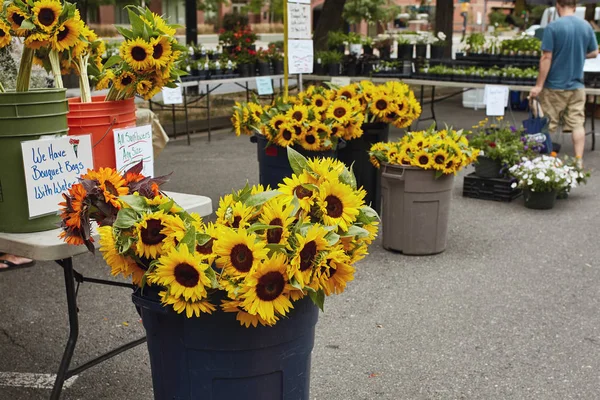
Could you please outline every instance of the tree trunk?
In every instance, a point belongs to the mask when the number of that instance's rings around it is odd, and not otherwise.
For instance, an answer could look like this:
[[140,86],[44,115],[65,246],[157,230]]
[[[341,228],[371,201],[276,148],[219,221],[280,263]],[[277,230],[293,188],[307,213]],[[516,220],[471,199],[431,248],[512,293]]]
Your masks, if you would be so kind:
[[88,6],[88,2],[86,1],[77,1],[76,4],[78,7],[80,12],[80,16],[82,21],[87,24],[87,18]]
[[453,26],[454,4],[453,0],[437,0],[436,3],[435,24],[436,28],[436,32],[443,32],[446,36],[447,43],[444,50],[444,58],[452,58],[452,48]]
[[327,45],[328,33],[331,31],[343,30],[343,22],[342,14],[346,0],[325,0],[321,14],[314,32],[314,45],[315,51],[327,50]]

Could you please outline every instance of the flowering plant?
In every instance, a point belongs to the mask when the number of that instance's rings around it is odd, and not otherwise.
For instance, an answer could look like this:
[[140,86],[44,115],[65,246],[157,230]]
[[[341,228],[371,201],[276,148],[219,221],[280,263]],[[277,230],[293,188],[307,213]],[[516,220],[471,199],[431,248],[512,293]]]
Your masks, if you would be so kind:
[[581,183],[585,183],[589,174],[582,170],[582,168],[577,166],[577,161],[567,158],[563,161],[553,156],[542,155],[533,159],[523,158],[519,164],[512,166],[509,170],[510,174],[519,181],[512,184],[513,188],[518,187],[534,192],[568,191]]
[[254,50],[253,47],[257,39],[257,35],[252,31],[250,25],[244,26],[238,25],[235,31],[227,31],[223,28],[220,30],[219,39],[220,44],[225,48],[229,49],[230,54],[234,55],[241,52],[246,52],[249,50]]
[[437,131],[432,127],[426,131],[410,132],[396,142],[380,142],[373,145],[369,152],[371,163],[379,169],[381,163],[418,167],[426,170],[431,169],[435,171],[437,178],[443,174],[455,174],[476,159],[478,152],[469,143],[464,132],[448,129]]
[[210,314],[219,308],[224,312],[235,313],[238,321],[244,326],[273,325],[294,307],[294,302],[308,295],[322,310],[325,296],[342,293],[349,281],[353,280],[354,264],[366,256],[368,245],[375,239],[378,229],[378,215],[364,203],[365,190],[357,189],[354,176],[341,162],[331,159],[306,159],[292,149],[288,149],[289,160],[295,174],[280,184],[277,191],[259,186],[247,187],[220,199],[216,223],[204,223],[199,216],[187,213],[167,197],[153,191],[113,198],[120,207],[115,220],[100,227],[100,249],[113,274],[131,276],[134,283],[145,289],[149,286],[158,289],[161,302],[188,317]]
[[107,60],[102,69],[96,69],[93,74],[97,81],[96,89],[110,88],[105,101],[120,100],[130,98],[137,94],[147,100],[151,98],[165,86],[170,87],[176,87],[175,83],[185,72],[179,69],[179,64],[185,56],[186,48],[178,43],[174,36],[176,32],[176,26],[167,24],[161,17],[153,13],[147,8],[128,6],[127,8],[131,25],[131,29],[116,27],[125,39],[120,46],[118,55],[113,56]]
[[434,37],[432,42],[431,43],[432,46],[445,46],[447,43],[446,39],[447,39],[446,35],[442,31],[438,32],[436,37]]

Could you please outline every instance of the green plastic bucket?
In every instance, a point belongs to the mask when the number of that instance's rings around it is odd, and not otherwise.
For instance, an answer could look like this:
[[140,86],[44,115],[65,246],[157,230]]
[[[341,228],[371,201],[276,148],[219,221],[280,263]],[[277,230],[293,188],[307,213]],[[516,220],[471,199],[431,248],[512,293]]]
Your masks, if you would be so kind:
[[25,177],[21,146],[21,142],[38,139],[43,136],[58,135],[66,135],[68,131],[67,122],[68,104],[66,98],[66,89],[40,89],[27,92],[12,92],[0,93],[0,232],[20,233],[41,231],[53,229],[58,227],[59,217],[55,215],[29,219],[29,214],[25,182]]

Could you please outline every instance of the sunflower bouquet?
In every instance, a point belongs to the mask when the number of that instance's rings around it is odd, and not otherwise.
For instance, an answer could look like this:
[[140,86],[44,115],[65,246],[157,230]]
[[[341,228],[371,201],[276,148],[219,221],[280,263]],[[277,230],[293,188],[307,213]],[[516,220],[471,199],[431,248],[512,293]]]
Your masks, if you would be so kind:
[[164,87],[176,87],[175,83],[185,72],[179,69],[179,62],[184,59],[187,49],[178,43],[174,36],[176,32],[176,26],[167,24],[161,17],[146,8],[129,6],[127,8],[131,25],[131,29],[116,27],[125,39],[120,46],[118,55],[110,57],[102,67],[95,70],[93,74],[97,82],[96,86],[98,90],[110,87],[109,92],[106,97],[106,101],[120,100],[130,98],[137,94],[148,100],[158,93]]
[[[57,0],[40,0],[36,1],[28,0],[11,0],[3,3],[0,9],[0,48],[10,46],[13,37],[19,37],[23,39],[24,46],[19,69],[16,86],[16,91],[28,91],[32,66],[34,62],[36,51],[44,49],[44,54],[50,66],[49,70],[53,72],[56,88],[62,88],[61,65],[61,57],[60,53],[71,49],[77,45],[82,46],[79,42],[88,40],[82,36],[85,26],[74,4]],[[43,60],[35,59],[39,64],[43,64]]]
[[354,176],[341,162],[331,159],[306,159],[288,147],[288,155],[295,174],[280,184],[277,191],[262,186],[246,187],[220,199],[216,223],[205,223],[199,216],[186,213],[165,195],[126,195],[115,198],[120,207],[114,222],[99,227],[100,249],[113,274],[129,276],[146,293],[153,293],[163,305],[189,317],[218,312],[233,313],[240,324],[247,327],[260,325],[271,326],[286,317],[297,301],[307,296],[323,310],[325,296],[342,293],[355,274],[354,264],[366,256],[368,247],[378,233],[378,215],[363,203],[365,191],[356,188]]
[[385,123],[392,124],[399,128],[405,128],[410,126],[421,114],[422,109],[413,92],[406,84],[396,81],[389,81],[381,85],[376,85],[369,81],[361,81],[337,89],[338,95],[349,100],[355,99],[359,101],[364,118],[364,123]]
[[359,137],[363,134],[362,127],[364,119],[360,103],[357,99],[349,99],[341,95],[335,90],[323,87],[310,86],[306,91],[300,93],[295,97],[279,98],[271,105],[261,106],[258,102],[236,103],[233,110],[232,122],[236,135],[244,134],[248,135],[257,134],[264,135],[270,142],[282,147],[299,146],[305,150],[318,151],[335,149],[340,139],[348,140]]
[[433,169],[438,177],[444,174],[455,174],[463,168],[476,160],[480,150],[471,147],[463,131],[447,129],[437,131],[432,127],[426,131],[410,132],[395,142],[380,142],[373,145],[369,152],[371,163],[379,169],[382,162],[396,165],[418,167],[426,170]]

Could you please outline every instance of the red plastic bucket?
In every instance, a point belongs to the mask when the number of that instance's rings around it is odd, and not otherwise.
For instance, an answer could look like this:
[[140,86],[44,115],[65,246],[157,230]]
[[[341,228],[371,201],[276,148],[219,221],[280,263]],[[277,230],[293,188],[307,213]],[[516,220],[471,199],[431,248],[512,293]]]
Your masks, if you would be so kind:
[[116,163],[114,145],[114,129],[118,129],[136,126],[136,108],[133,98],[122,100],[105,102],[103,96],[92,96],[92,103],[81,103],[81,98],[72,98],[68,100],[69,104],[69,112],[67,116],[69,131],[69,136],[77,135],[92,134],[93,158],[95,168],[106,167],[116,168]]

